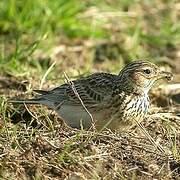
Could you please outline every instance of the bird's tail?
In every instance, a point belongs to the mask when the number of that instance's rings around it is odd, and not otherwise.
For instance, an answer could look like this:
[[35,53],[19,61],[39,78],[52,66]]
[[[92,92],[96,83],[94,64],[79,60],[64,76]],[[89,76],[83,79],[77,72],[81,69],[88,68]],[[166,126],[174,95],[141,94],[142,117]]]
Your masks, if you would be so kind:
[[35,98],[31,99],[25,99],[15,100],[11,100],[7,101],[10,103],[17,104],[43,104],[44,100],[43,98]]

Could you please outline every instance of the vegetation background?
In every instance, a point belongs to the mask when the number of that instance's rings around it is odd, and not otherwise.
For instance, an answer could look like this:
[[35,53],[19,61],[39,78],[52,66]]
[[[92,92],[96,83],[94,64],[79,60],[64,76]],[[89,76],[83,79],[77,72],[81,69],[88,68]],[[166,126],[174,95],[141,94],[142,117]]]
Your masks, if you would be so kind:
[[[178,0],[84,0],[25,0],[0,0],[0,116],[0,179],[7,179],[91,179],[180,179],[180,112],[179,108],[180,98],[179,84],[180,80],[180,4]],[[34,89],[49,89],[55,87],[64,82],[64,72],[73,79],[99,71],[118,73],[123,66],[134,59],[146,59],[163,66],[163,68],[173,72],[175,78],[171,85],[162,85],[155,88],[151,91],[152,108],[147,119],[143,124],[144,129],[138,127],[124,134],[113,133],[107,130],[101,133],[72,130],[64,124],[55,113],[43,107],[34,107],[14,106],[8,103],[8,99],[13,97],[20,98],[31,97]]]

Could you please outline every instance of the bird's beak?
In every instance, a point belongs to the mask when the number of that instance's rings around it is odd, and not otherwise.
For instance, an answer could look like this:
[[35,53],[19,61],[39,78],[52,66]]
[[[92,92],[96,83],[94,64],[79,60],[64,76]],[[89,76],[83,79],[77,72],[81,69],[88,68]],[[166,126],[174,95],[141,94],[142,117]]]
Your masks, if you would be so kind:
[[162,70],[159,74],[159,78],[157,79],[164,79],[164,78],[168,80],[169,81],[171,81],[173,78],[173,74],[169,72],[163,71]]

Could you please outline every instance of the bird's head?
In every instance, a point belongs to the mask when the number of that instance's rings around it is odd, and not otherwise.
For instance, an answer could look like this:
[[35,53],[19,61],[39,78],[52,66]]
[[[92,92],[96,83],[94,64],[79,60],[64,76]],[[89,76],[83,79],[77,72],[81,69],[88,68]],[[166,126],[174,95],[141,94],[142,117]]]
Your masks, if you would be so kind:
[[156,65],[150,62],[146,61],[134,61],[123,68],[119,75],[120,77],[126,81],[128,81],[128,84],[131,84],[129,85],[136,88],[134,89],[145,91],[143,92],[148,92],[153,85],[157,80],[164,79],[171,80],[173,76],[172,73],[163,71]]

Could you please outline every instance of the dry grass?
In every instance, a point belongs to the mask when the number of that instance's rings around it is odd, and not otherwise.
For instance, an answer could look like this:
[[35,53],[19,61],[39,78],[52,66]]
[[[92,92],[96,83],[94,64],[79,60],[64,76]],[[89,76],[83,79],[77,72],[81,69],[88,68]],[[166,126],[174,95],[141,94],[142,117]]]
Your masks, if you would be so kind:
[[[16,125],[8,123],[5,126],[6,128],[1,129],[1,141],[4,144],[0,147],[1,151],[1,172],[3,172],[2,176],[8,178],[12,177],[16,179],[30,178],[41,179],[62,179],[73,176],[75,172],[79,174],[79,176],[89,179],[99,179],[103,177],[105,179],[126,179],[130,177],[132,178],[149,179],[153,178],[160,179],[178,179],[180,171],[179,166],[179,134],[180,118],[170,113],[161,112],[154,114],[150,115],[143,124],[147,131],[149,136],[152,138],[156,145],[154,145],[144,133],[138,128],[124,134],[114,133],[108,130],[101,133],[84,131],[83,130],[79,131],[68,128],[62,124],[60,125],[57,118],[49,119],[46,114],[42,116],[42,113],[36,112],[33,107],[33,117],[38,120],[38,126],[35,128],[22,122]],[[157,148],[161,145],[161,149]]]

